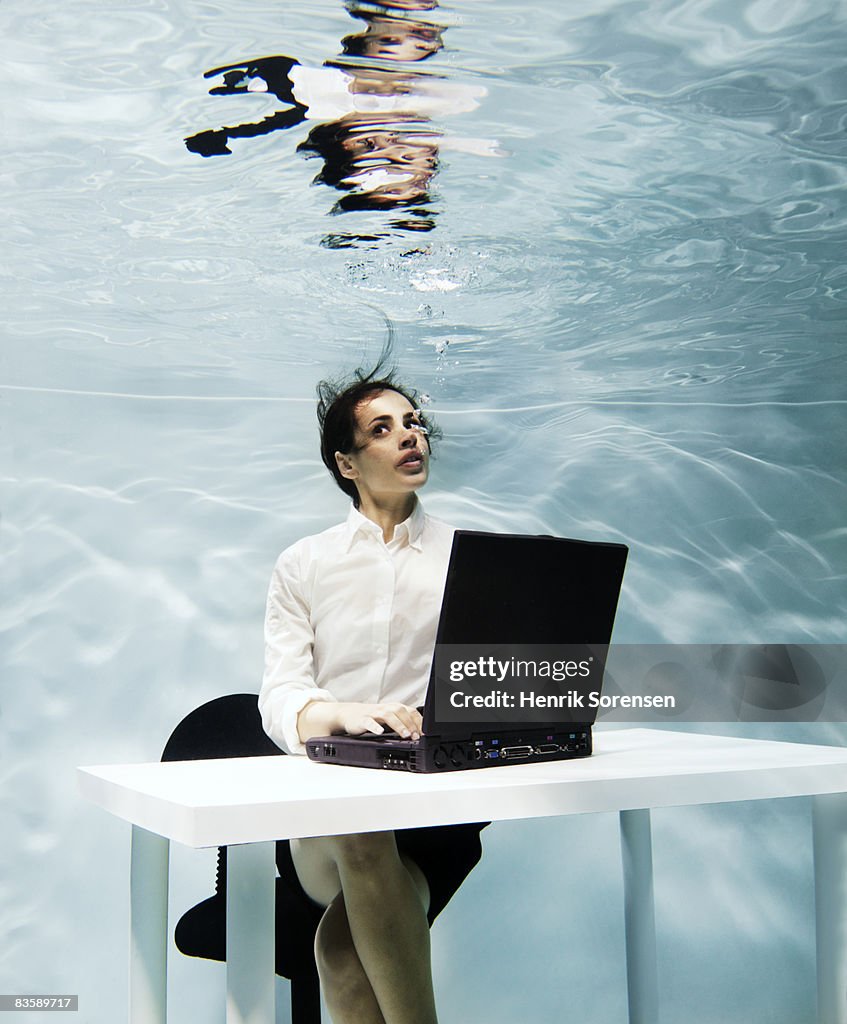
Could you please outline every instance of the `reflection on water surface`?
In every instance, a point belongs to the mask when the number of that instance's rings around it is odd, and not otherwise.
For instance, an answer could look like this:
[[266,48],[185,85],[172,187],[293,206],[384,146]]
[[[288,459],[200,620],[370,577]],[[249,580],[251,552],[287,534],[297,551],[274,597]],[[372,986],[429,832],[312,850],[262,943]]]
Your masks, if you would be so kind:
[[[350,15],[364,22],[365,28],[342,39],[342,54],[318,67],[303,66],[297,59],[280,55],[259,58],[206,71],[204,78],[222,77],[224,83],[209,90],[213,96],[259,93],[274,95],[286,108],[261,119],[197,133],[185,139],[188,150],[206,157],[232,154],[229,142],[310,124],[308,135],[297,147],[298,151],[323,159],[323,168],[313,182],[327,184],[345,193],[330,211],[377,210],[403,211],[387,222],[390,227],[404,231],[430,231],[436,224],[430,185],[438,169],[443,133],[437,126],[439,118],[475,109],[487,90],[480,86],[469,86],[440,76],[411,70],[408,66],[430,58],[442,48],[445,27],[425,18],[439,6],[429,1],[346,7]],[[323,238],[327,248],[343,248],[385,237],[380,234],[334,233]]]

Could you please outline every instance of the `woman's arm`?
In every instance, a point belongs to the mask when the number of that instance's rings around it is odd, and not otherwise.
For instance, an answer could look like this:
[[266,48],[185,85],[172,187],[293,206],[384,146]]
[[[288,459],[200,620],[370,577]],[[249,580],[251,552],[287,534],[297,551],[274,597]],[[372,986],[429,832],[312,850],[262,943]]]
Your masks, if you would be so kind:
[[298,715],[305,705],[312,703],[335,703],[335,695],[316,685],[314,675],[314,632],[310,619],[310,600],[302,579],[300,547],[296,545],[282,553],[275,566],[269,588],[265,620],[265,665],[259,704],[264,729],[277,745],[290,754],[305,753],[297,726]]
[[264,729],[277,745],[290,754],[304,754],[304,742],[312,737],[343,733],[357,735],[367,732],[378,734],[391,729],[405,738],[420,738],[422,721],[416,709],[396,702],[380,703],[339,702],[328,689],[316,686],[314,674],[314,632],[311,622],[308,588],[304,584],[299,547],[295,545],[282,553],[274,569],[269,589],[265,622],[265,669],[259,702]]

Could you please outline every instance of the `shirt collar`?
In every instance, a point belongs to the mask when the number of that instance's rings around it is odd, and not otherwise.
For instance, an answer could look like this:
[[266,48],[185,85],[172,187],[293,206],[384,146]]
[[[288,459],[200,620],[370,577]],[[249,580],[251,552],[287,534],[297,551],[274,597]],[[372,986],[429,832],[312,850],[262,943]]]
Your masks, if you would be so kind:
[[[425,518],[421,502],[416,498],[413,510],[409,517],[395,527],[393,540],[399,540],[405,537],[410,547],[420,551],[423,545],[421,541]],[[373,535],[381,540],[382,531],[378,525],[363,515],[356,507],[351,505],[345,524],[346,542],[346,548],[349,552],[355,539],[359,536]]]

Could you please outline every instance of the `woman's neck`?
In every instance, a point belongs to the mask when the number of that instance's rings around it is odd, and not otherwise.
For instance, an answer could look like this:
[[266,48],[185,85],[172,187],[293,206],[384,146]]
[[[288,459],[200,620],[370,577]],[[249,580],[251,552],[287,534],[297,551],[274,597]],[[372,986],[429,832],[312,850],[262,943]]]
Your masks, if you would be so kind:
[[359,511],[368,519],[375,523],[381,528],[385,542],[389,543],[393,537],[395,527],[406,520],[412,513],[415,507],[417,499],[414,493],[396,497],[386,498],[369,494],[360,494]]

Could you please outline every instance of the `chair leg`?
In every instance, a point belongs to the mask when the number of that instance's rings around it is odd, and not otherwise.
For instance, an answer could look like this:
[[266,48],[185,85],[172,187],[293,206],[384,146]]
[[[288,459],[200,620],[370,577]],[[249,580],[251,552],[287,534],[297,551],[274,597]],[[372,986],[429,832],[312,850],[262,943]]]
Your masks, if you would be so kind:
[[227,848],[224,846],[218,848],[217,855],[215,890],[216,894],[220,895],[226,893],[227,869]]
[[299,976],[291,981],[291,1014],[292,1024],[321,1024],[321,1008],[319,979],[316,968],[311,973]]

